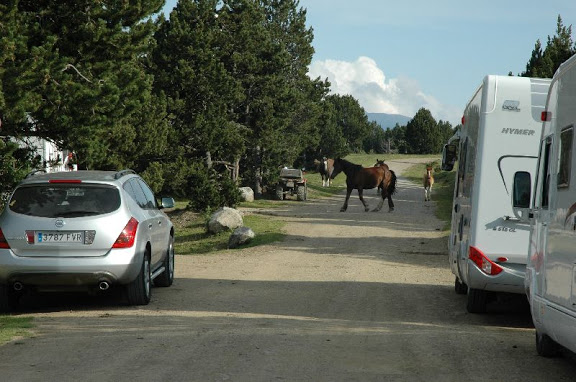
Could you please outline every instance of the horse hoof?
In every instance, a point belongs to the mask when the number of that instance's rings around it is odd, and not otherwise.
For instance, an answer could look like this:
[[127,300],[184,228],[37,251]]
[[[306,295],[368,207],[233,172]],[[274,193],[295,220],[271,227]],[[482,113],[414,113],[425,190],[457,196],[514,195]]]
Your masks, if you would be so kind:
[[394,210],[394,208],[390,208],[389,211],[389,212],[393,212]]
[[347,210],[342,208],[341,207],[340,212],[344,212]]

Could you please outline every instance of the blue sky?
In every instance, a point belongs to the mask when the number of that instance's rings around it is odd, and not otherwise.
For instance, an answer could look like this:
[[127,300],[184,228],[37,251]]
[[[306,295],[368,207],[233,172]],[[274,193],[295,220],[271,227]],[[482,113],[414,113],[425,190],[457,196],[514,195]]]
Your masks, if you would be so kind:
[[[466,104],[486,74],[517,74],[523,71],[538,38],[545,46],[548,36],[555,35],[557,16],[561,15],[565,26],[576,24],[576,1],[572,0],[486,0],[480,1],[452,0],[300,0],[300,6],[306,9],[308,25],[313,28],[315,53],[310,69],[310,76],[328,78],[332,84],[332,92],[340,94],[352,94],[367,112],[380,112],[402,114],[411,117],[422,107],[429,109],[435,118],[458,124]],[[176,0],[168,0],[164,9],[169,12],[176,4]]]

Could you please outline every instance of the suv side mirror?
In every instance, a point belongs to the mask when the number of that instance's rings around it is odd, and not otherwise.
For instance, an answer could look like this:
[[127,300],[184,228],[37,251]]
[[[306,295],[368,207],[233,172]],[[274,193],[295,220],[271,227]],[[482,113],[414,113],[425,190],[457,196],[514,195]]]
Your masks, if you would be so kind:
[[443,146],[442,157],[442,162],[441,169],[445,171],[452,171],[452,170],[457,159],[457,146],[454,144],[446,144]]
[[161,203],[160,208],[174,208],[175,204],[175,202],[173,198],[169,197],[164,197],[161,199]]
[[529,172],[523,171],[519,171],[514,174],[514,177],[512,195],[512,205],[514,214],[517,219],[524,222],[528,222],[530,217],[530,206],[531,184],[531,176]]

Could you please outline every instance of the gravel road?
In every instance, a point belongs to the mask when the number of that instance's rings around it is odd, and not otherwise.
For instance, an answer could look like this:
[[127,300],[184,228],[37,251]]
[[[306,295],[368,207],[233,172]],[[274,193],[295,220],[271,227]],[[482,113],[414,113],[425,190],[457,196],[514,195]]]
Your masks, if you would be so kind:
[[[494,302],[486,315],[467,314],[465,308],[465,296],[455,294],[446,254],[447,238],[441,223],[433,216],[434,202],[425,203],[422,188],[409,183],[400,176],[394,212],[364,212],[356,193],[352,195],[347,213],[339,212],[345,195],[294,203],[265,213],[286,221],[287,238],[282,242],[256,248],[197,256],[177,256],[176,280],[172,288],[154,288],[151,304],[145,307],[125,307],[117,300],[83,296],[47,297],[25,302],[21,314],[35,316],[37,327],[35,337],[15,340],[0,347],[0,380],[13,381],[459,381],[573,381],[576,375],[576,362],[572,353],[556,359],[546,359],[536,355],[533,329],[529,311],[521,297]],[[389,166],[400,175],[410,162],[388,161]],[[376,191],[366,191],[371,208],[377,204]]]

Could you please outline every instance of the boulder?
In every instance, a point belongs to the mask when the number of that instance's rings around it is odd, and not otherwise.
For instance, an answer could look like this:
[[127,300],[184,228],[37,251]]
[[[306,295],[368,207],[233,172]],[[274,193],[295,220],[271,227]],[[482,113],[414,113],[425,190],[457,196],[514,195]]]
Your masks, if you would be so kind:
[[254,200],[254,191],[249,187],[241,187],[239,189],[241,193],[241,200],[244,201],[249,202],[253,202]]
[[240,227],[235,229],[231,236],[230,236],[228,244],[228,248],[232,249],[244,244],[249,243],[255,236],[253,230],[247,227]]
[[225,231],[230,231],[242,226],[243,226],[243,218],[242,213],[238,210],[232,208],[226,207],[222,207],[212,214],[208,222],[208,232],[214,234],[219,233]]

